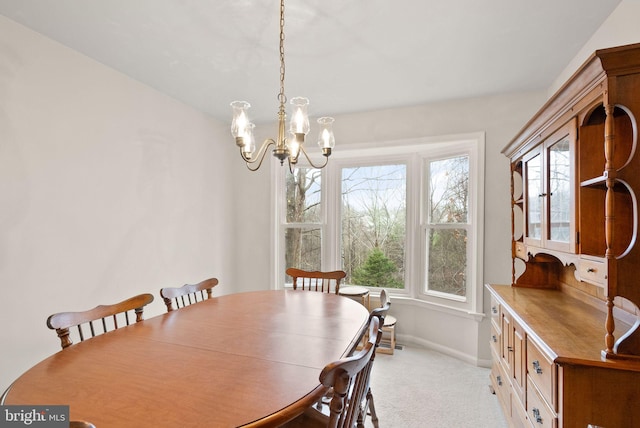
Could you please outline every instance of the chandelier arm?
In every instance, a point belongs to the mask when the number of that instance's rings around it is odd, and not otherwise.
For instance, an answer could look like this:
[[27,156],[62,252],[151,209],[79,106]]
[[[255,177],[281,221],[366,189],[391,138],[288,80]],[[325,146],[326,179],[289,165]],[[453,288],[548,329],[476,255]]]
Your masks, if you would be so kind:
[[294,173],[294,168],[291,161],[291,157],[288,157],[287,159],[289,171],[293,176]]
[[312,160],[310,158],[305,150],[303,145],[300,145],[300,150],[304,155],[308,162],[313,168],[320,169],[326,166],[328,162],[328,157],[325,157],[325,160],[323,164],[322,165],[318,165],[314,164]]
[[[245,156],[241,147],[240,152],[242,159],[246,162],[247,168],[251,171],[257,171],[261,166],[267,152],[267,148],[271,145],[276,145],[276,142],[272,139],[266,139],[262,144],[259,149],[255,158],[250,159]],[[258,165],[254,168],[250,166],[258,161]]]

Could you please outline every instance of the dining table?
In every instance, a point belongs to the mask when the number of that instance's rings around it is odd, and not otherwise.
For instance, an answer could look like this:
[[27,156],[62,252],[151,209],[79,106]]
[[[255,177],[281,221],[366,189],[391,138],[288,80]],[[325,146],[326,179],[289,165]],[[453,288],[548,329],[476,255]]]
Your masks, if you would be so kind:
[[6,405],[69,405],[70,419],[91,422],[98,428],[143,427],[269,427],[278,426],[301,413],[322,398],[328,390],[319,382],[319,374],[328,363],[347,356],[355,347],[370,315],[362,305],[349,298],[329,293],[287,290],[266,290],[222,295],[115,330],[75,344],[52,355],[28,370],[13,383],[5,396]]

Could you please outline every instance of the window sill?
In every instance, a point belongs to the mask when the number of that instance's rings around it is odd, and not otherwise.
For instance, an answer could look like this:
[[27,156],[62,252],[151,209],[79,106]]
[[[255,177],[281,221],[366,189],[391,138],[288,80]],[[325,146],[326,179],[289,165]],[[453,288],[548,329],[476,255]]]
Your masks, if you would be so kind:
[[[479,323],[486,317],[487,314],[470,311],[469,309],[457,308],[420,299],[407,296],[396,295],[390,294],[392,304],[392,308],[395,306],[411,306],[440,312],[467,319],[472,319]],[[372,293],[370,297],[379,297],[379,293]]]

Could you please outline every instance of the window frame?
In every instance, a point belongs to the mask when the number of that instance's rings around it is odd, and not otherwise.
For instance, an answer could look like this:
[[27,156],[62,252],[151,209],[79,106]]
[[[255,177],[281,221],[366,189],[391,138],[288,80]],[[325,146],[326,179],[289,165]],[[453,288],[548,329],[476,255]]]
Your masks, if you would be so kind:
[[[406,219],[405,287],[401,289],[386,289],[393,297],[410,299],[420,303],[475,315],[482,313],[483,296],[484,173],[485,151],[485,132],[470,133],[435,137],[425,137],[376,143],[343,145],[334,151],[327,166],[322,170],[321,207],[320,224],[312,224],[322,229],[322,270],[341,269],[341,179],[342,168],[400,163],[407,165],[406,202],[407,206]],[[425,166],[428,161],[453,157],[458,155],[469,155],[469,201],[468,224],[470,240],[467,249],[467,296],[463,299],[441,293],[425,291],[424,283],[427,274],[425,222],[427,218],[426,205],[423,201],[427,191],[425,177],[428,172]],[[274,218],[272,225],[272,289],[282,289],[285,283],[284,264],[284,231],[287,227],[284,209],[285,185],[285,173],[290,173],[286,168],[272,168],[272,211]],[[375,286],[370,291],[375,292]]]
[[[329,191],[328,197],[330,201],[326,206],[334,216],[331,231],[332,233],[330,242],[336,254],[334,261],[335,269],[342,269],[341,244],[342,246],[341,226],[338,226],[342,218],[342,170],[346,168],[402,164],[406,166],[406,218],[405,231],[406,235],[404,260],[405,266],[405,285],[402,289],[394,288],[384,288],[390,293],[397,295],[409,295],[407,284],[408,282],[407,278],[410,274],[411,270],[407,264],[409,261],[407,254],[409,248],[412,248],[412,237],[409,231],[409,226],[413,219],[409,220],[410,204],[409,199],[411,194],[408,188],[410,182],[409,175],[411,173],[413,160],[409,158],[406,154],[386,155],[383,156],[371,154],[366,156],[360,156],[356,158],[351,158],[344,156],[336,160],[329,171],[333,177],[332,184],[334,185]],[[380,289],[377,287],[367,287],[371,292]]]

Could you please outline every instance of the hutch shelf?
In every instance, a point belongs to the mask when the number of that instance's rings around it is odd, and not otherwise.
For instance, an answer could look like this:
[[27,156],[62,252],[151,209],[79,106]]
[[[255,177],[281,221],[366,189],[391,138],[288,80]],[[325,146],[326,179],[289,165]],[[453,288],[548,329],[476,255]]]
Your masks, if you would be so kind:
[[638,129],[637,119],[640,115],[640,43],[596,51],[525,126],[502,151],[511,160],[512,242],[512,285],[487,285],[491,298],[492,323],[491,346],[493,358],[491,384],[512,427],[585,427],[589,425],[613,428],[640,426],[640,323],[638,316],[640,301],[640,243],[638,239],[638,194],[640,190],[640,155],[637,151]]

